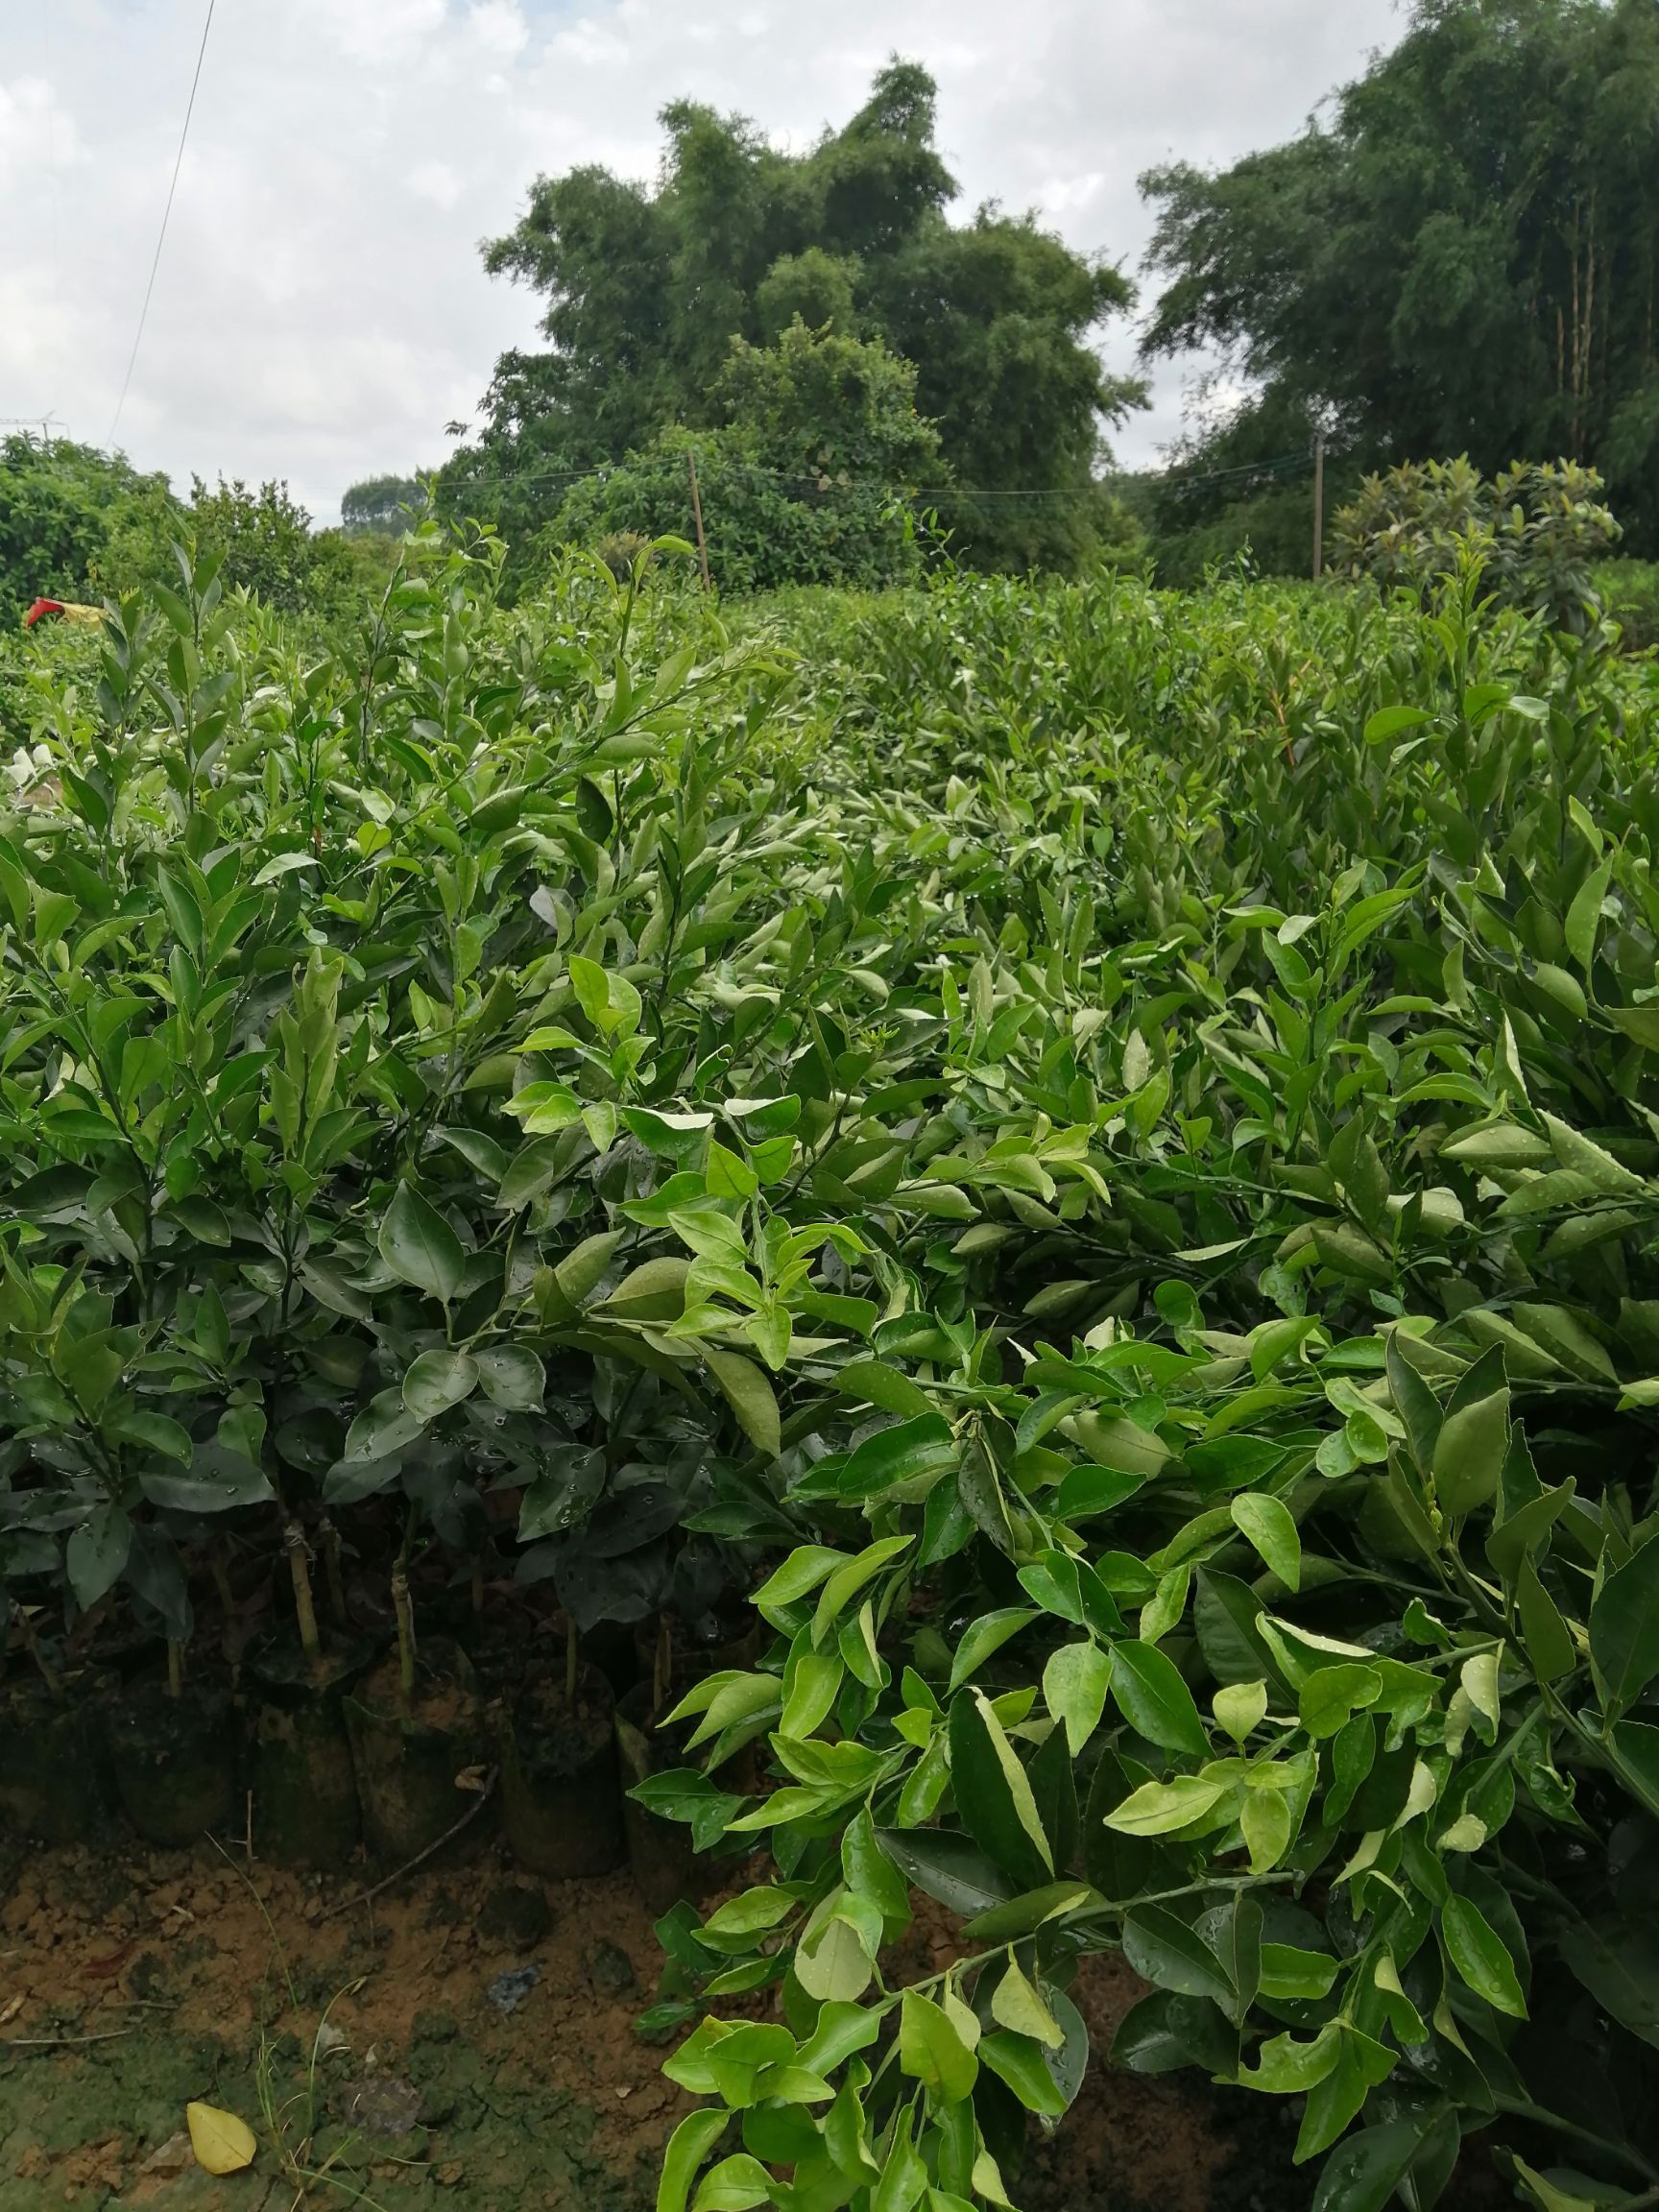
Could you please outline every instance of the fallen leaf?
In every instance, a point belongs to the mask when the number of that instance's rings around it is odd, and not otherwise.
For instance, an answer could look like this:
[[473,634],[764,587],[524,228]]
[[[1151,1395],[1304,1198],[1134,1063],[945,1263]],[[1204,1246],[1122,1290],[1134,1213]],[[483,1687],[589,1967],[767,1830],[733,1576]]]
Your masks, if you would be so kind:
[[119,1972],[130,1957],[133,1949],[133,1944],[129,1942],[120,1946],[116,1951],[100,1958],[89,1960],[83,1964],[81,1971],[84,1976],[102,1979],[111,1978]]
[[175,2177],[184,2172],[193,2162],[193,2152],[189,2137],[180,2130],[151,2152],[139,2169],[141,2175],[147,2176]]
[[185,2109],[191,2144],[199,2166],[211,2175],[224,2176],[242,2171],[252,2164],[256,2151],[256,2140],[248,2126],[237,2116],[203,2103],[190,2103]]
[[411,2133],[419,2123],[421,2105],[421,2092],[408,2080],[393,2075],[377,2074],[369,2079],[341,2085],[337,2098],[338,2109],[350,2125],[373,2136],[400,2137]]

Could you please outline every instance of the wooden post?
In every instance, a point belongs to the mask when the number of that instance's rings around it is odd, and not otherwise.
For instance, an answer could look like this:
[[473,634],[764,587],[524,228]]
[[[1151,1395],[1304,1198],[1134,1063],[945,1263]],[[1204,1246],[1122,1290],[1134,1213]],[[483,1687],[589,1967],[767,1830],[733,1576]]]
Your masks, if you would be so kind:
[[694,451],[687,447],[687,461],[697,542],[705,591],[711,591],[711,584]]
[[1313,520],[1312,575],[1315,582],[1321,578],[1323,562],[1323,521],[1325,434],[1322,428],[1315,433],[1314,516]]

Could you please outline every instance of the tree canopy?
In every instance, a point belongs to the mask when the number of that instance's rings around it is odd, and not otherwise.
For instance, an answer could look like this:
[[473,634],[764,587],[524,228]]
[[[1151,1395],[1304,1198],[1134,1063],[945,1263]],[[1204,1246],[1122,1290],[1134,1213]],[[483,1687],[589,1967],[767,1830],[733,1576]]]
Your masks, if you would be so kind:
[[430,504],[428,487],[422,475],[386,474],[357,481],[347,489],[341,499],[342,527],[348,532],[366,532],[400,537],[425,514]]
[[165,474],[137,472],[125,457],[61,439],[49,443],[16,433],[0,441],[0,628],[10,628],[36,596],[100,601],[144,587],[178,585],[176,544],[219,556],[225,588],[249,589],[274,610],[326,619],[355,601],[355,595],[387,571],[397,550],[388,537],[313,530],[307,511],[291,497],[286,483],[193,482],[188,504],[175,494]]
[[[1263,413],[1275,427],[1321,417],[1358,460],[1468,456],[1488,472],[1518,459],[1564,456],[1600,468],[1636,550],[1659,546],[1659,365],[1655,289],[1659,261],[1659,12],[1650,0],[1419,0],[1406,36],[1297,138],[1213,174],[1177,162],[1142,180],[1159,213],[1148,265],[1168,278],[1144,338],[1149,356],[1214,347],[1256,388],[1245,414]],[[1262,443],[1235,422],[1224,454]]]
[[965,226],[946,218],[957,188],[935,146],[935,86],[925,69],[896,60],[878,74],[869,100],[845,127],[798,156],[776,149],[752,122],[683,101],[662,110],[666,141],[661,178],[651,188],[591,165],[537,180],[518,225],[485,249],[486,267],[541,294],[545,349],[502,354],[485,402],[482,430],[445,471],[441,500],[497,519],[512,539],[544,526],[577,474],[621,459],[674,426],[706,430],[729,419],[732,345],[774,349],[795,324],[849,341],[878,342],[915,367],[914,407],[938,428],[939,481],[995,493],[1075,492],[1077,507],[1059,502],[1007,524],[1013,502],[957,500],[950,516],[973,558],[1063,559],[1075,549],[1105,427],[1139,397],[1140,386],[1108,377],[1090,339],[1103,319],[1129,306],[1132,287],[1116,268],[1075,254],[1033,220],[982,206]]
[[720,425],[708,431],[667,428],[615,469],[584,479],[568,492],[550,529],[554,538],[590,543],[675,535],[690,540],[696,527],[687,460],[696,457],[711,575],[724,587],[755,590],[797,583],[843,583],[874,588],[898,581],[914,568],[921,555],[911,515],[894,489],[936,477],[942,467],[937,430],[915,408],[916,369],[881,344],[824,328],[812,331],[798,316],[771,347],[760,348],[736,338],[711,391]]
[[114,531],[132,526],[138,518],[177,511],[164,476],[139,474],[121,454],[112,455],[65,440],[46,442],[16,432],[0,441],[0,626],[11,627],[36,596],[77,599],[92,590],[100,559]]

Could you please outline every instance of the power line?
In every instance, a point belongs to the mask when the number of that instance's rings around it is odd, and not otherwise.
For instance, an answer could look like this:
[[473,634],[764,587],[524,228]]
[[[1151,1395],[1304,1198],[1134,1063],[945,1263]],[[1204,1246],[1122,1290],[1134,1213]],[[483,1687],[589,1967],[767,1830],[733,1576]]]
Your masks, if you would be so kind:
[[109,433],[109,442],[112,445],[138,356],[166,235],[201,77],[216,0],[208,0],[204,27],[179,145],[159,231],[133,343]]
[[[520,469],[445,476],[451,464],[431,472],[430,483],[449,495],[540,487],[570,489],[629,468],[629,462],[607,461],[581,469]],[[986,489],[961,485],[915,486],[902,495],[923,502],[1030,502],[1091,499],[1127,481],[1121,470],[1108,476],[1068,486]],[[825,494],[840,491],[868,491],[900,493],[902,489],[887,479],[861,479],[773,469],[752,462],[731,459],[722,464],[726,469],[803,494]],[[1298,451],[1224,469],[1190,473],[1172,469],[1162,475],[1163,486],[1177,492],[1245,478],[1260,479],[1311,471],[1315,463],[1310,451]]]
[[[985,490],[960,485],[919,486],[906,491],[887,478],[859,479],[771,469],[755,463],[729,461],[722,465],[729,470],[802,493],[826,494],[843,491],[872,491],[894,493],[927,501],[1087,499],[1111,487],[1111,480],[1101,479],[1061,487]],[[447,493],[559,486],[568,488],[613,474],[630,466],[626,463],[606,462],[585,469],[550,471],[517,470],[445,478],[443,470],[434,471],[434,483]]]

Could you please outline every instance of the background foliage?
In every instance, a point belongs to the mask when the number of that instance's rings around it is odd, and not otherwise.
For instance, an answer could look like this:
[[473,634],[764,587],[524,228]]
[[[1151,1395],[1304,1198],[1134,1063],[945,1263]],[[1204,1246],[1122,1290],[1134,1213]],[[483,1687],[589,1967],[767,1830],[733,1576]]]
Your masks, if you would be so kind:
[[[935,426],[947,469],[967,486],[997,492],[1037,488],[1087,493],[1106,424],[1136,399],[1138,387],[1107,377],[1089,339],[1105,316],[1128,306],[1132,291],[1116,269],[1081,260],[1035,224],[982,207],[967,226],[951,226],[944,212],[957,190],[935,146],[935,85],[916,64],[893,62],[878,76],[869,103],[844,127],[800,156],[780,153],[748,122],[683,102],[662,112],[667,140],[661,184],[651,191],[593,166],[537,180],[517,227],[487,249],[486,265],[544,296],[547,351],[503,354],[486,401],[482,430],[439,477],[445,510],[488,516],[517,543],[542,528],[557,505],[562,475],[616,461],[674,425],[713,427],[733,401],[728,359],[734,337],[752,348],[775,346],[795,320],[846,340],[878,340],[915,367],[915,406]],[[975,509],[962,530],[964,549],[975,562],[1066,563],[1089,543],[1087,506],[1005,527],[997,509]]]
[[1258,420],[1274,448],[1301,444],[1318,420],[1362,466],[1466,454],[1489,475],[1522,457],[1564,455],[1601,470],[1636,552],[1651,553],[1659,531],[1659,388],[1653,308],[1659,221],[1659,22],[1645,0],[1418,0],[1407,34],[1295,139],[1211,174],[1176,161],[1142,180],[1159,212],[1149,266],[1166,279],[1144,340],[1151,355],[1215,346],[1255,386],[1241,419],[1214,439],[1214,466],[1224,466]]

